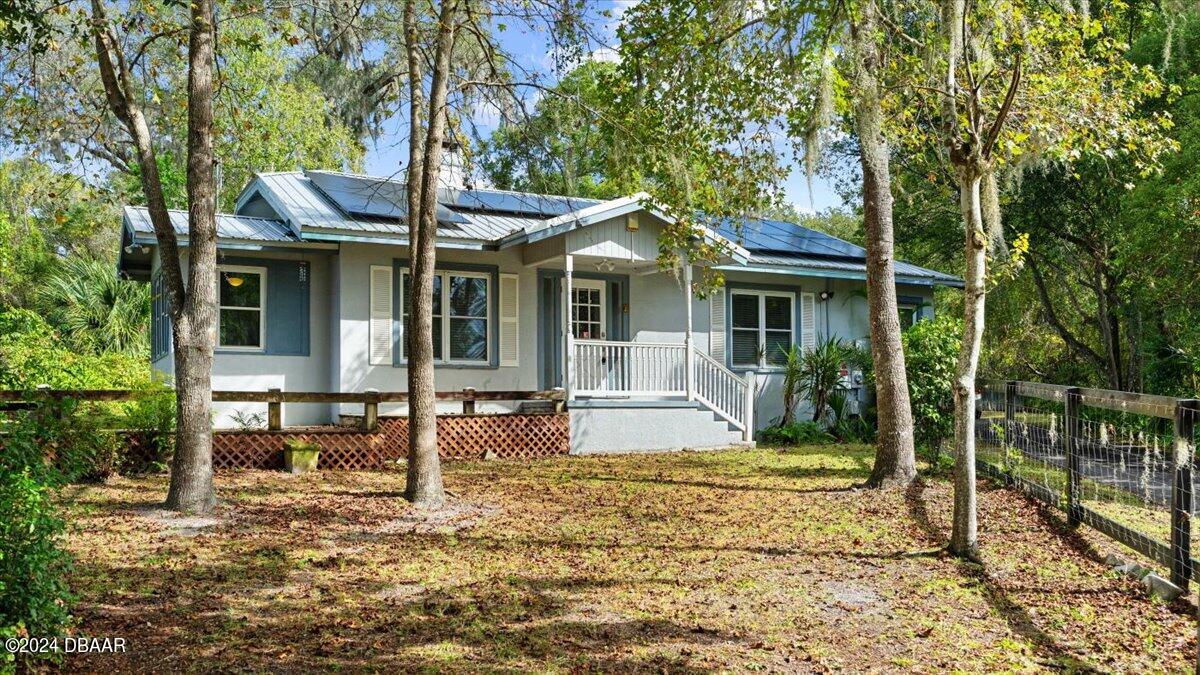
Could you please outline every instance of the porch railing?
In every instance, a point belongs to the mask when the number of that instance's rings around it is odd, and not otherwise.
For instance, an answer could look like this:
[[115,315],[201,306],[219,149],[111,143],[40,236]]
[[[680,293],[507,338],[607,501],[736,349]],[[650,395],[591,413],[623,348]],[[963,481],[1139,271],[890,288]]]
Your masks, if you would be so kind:
[[716,359],[683,343],[648,343],[595,340],[573,340],[573,354],[570,391],[572,396],[598,397],[677,396],[698,401],[742,432],[745,440],[752,440],[754,426],[754,396],[757,391],[753,371],[742,377],[728,369]]
[[686,349],[685,344],[624,342],[599,340],[575,340],[574,380],[572,391],[573,395],[596,396],[681,396],[687,394],[685,373]]
[[695,351],[694,367],[695,371],[694,382],[696,398],[734,426],[745,433],[749,429],[752,434],[753,385],[753,373],[747,373],[749,377],[744,378],[731,371],[718,361],[702,351]]

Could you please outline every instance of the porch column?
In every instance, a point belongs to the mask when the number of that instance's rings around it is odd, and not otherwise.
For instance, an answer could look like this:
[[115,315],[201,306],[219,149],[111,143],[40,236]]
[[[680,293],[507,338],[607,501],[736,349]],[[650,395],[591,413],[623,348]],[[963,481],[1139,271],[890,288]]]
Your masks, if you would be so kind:
[[692,288],[692,266],[684,253],[684,301],[686,318],[685,331],[685,387],[687,400],[692,401],[695,397],[695,388],[694,377],[695,373],[694,362]]
[[564,371],[563,383],[567,401],[573,400],[573,382],[574,340],[571,325],[573,262],[573,255],[567,254],[565,258],[565,270],[563,295],[564,305],[563,313],[564,355]]

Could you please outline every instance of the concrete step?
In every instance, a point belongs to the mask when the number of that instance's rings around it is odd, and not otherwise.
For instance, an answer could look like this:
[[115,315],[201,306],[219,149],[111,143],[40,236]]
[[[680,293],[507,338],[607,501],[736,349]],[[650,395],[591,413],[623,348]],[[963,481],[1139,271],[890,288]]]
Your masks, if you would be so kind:
[[597,400],[593,401],[573,401],[570,406],[571,422],[571,453],[576,454],[595,454],[662,451],[717,448],[744,445],[741,433],[711,411],[693,403],[673,401],[631,401]]

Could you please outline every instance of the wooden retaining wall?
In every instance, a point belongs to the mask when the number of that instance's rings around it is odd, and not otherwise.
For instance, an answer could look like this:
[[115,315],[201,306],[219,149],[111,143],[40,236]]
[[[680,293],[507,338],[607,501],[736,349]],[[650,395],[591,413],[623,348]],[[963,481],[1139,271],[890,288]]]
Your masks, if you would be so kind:
[[[282,467],[282,450],[286,439],[294,438],[319,444],[321,448],[318,467],[324,470],[362,470],[381,469],[408,455],[408,417],[379,417],[376,431],[364,431],[355,427],[331,427],[241,431],[215,431],[213,438],[213,462],[216,469],[277,469]],[[497,459],[530,459],[569,454],[569,416],[564,413],[550,414],[458,414],[438,416],[438,455],[445,460],[482,459],[489,453]]]

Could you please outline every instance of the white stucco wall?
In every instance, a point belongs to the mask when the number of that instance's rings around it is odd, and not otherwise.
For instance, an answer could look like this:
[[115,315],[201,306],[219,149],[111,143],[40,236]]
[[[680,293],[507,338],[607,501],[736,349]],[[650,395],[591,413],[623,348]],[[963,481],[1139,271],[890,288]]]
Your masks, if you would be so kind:
[[[290,391],[323,391],[360,392],[371,387],[382,391],[406,391],[408,374],[404,367],[369,364],[369,270],[372,265],[390,266],[394,259],[407,259],[407,247],[347,242],[336,252],[290,252],[270,253],[230,251],[225,254],[240,258],[278,258],[307,260],[310,264],[310,356],[276,356],[260,354],[217,353],[212,382],[215,389],[262,391],[274,387]],[[526,266],[524,252],[519,248],[497,252],[439,249],[438,262],[498,266],[499,272],[519,276],[519,365],[495,367],[437,366],[437,390],[447,391],[473,387],[480,390],[535,390],[541,387],[538,359],[538,265]],[[817,334],[853,341],[868,337],[867,308],[861,281],[731,271],[726,273],[728,285],[748,284],[769,286],[797,292],[833,291],[831,300],[816,302]],[[631,339],[640,342],[683,342],[685,309],[681,281],[671,274],[629,272],[628,321]],[[756,426],[763,429],[782,415],[781,374],[762,370],[758,378]],[[338,414],[361,415],[361,405],[285,404],[285,425],[335,422]],[[697,350],[709,351],[709,300],[692,299],[694,338]],[[234,426],[231,411],[239,408],[248,414],[266,411],[265,404],[216,404],[215,424],[219,427]],[[913,297],[932,304],[932,289],[919,286],[899,286],[898,295]],[[479,411],[510,411],[518,404],[511,402],[479,403]],[[170,355],[152,364],[169,377],[172,366]],[[404,414],[404,404],[381,405],[381,414]],[[595,259],[578,258],[576,270],[589,271]],[[461,403],[447,402],[438,407],[445,412],[461,411]],[[543,267],[561,269],[561,259]]]
[[[330,381],[330,275],[330,253],[323,251],[270,252],[222,250],[220,256],[242,258],[302,260],[309,262],[309,356],[291,356],[219,351],[215,354],[212,376],[213,390],[239,390],[262,391],[272,388],[279,388],[286,391],[325,391]],[[321,404],[285,404],[283,408],[283,424],[292,426],[326,423],[330,421],[330,406]],[[230,428],[238,426],[232,413],[240,409],[244,415],[262,414],[265,421],[267,404],[239,403],[214,403],[214,428]],[[173,373],[172,355],[168,355],[151,364],[169,380]]]
[[[333,383],[339,391],[358,392],[371,388],[383,391],[407,391],[407,368],[388,365],[370,365],[368,356],[369,320],[369,270],[372,265],[391,265],[394,258],[408,258],[408,247],[367,244],[343,243],[336,266],[339,271],[334,302],[338,305],[338,323],[332,360]],[[520,248],[494,252],[439,249],[438,263],[453,263],[497,265],[501,274],[519,274],[520,299],[518,308],[519,348],[519,365],[515,367],[484,367],[436,366],[436,384],[438,391],[449,391],[472,387],[478,390],[538,390],[537,353],[537,269],[523,265]],[[477,405],[478,412],[512,410],[518,404],[509,402],[489,402]],[[380,414],[400,414],[406,412],[407,404],[385,404],[380,406]],[[354,404],[340,405],[340,414],[361,415],[361,406]],[[447,402],[439,405],[439,410],[447,412],[461,411],[461,403]]]

